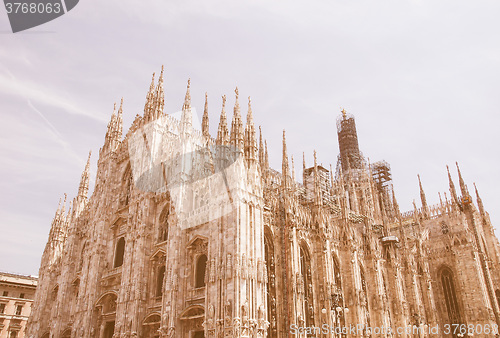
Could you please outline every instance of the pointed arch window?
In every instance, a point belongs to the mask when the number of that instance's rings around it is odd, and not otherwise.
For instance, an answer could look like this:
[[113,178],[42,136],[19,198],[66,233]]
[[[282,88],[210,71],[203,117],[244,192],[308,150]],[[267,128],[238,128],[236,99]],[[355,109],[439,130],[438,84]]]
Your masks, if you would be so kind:
[[160,216],[159,220],[158,233],[158,242],[163,242],[167,240],[168,238],[168,233],[169,227],[168,220],[170,213],[170,204],[168,204],[164,209]]
[[335,284],[338,289],[342,290],[342,285],[341,276],[340,265],[338,259],[335,257],[333,257],[333,266],[334,272],[333,270],[334,276],[334,280]]
[[143,325],[143,331],[144,337],[148,337],[155,338],[159,337],[159,332],[161,320],[161,318],[159,314],[153,314],[151,315],[150,315],[144,320]]
[[196,264],[195,269],[196,267],[195,274],[195,288],[205,287],[205,279],[207,260],[207,255],[203,254],[197,258]]
[[123,191],[121,196],[120,197],[120,205],[123,206],[127,206],[129,203],[132,184],[133,179],[132,172],[130,164],[128,164],[122,177],[122,181],[124,184],[124,191]]
[[332,253],[333,267],[333,274],[334,278],[333,281],[334,283],[332,287],[331,294],[331,306],[332,320],[336,328],[337,327],[345,327],[345,310],[341,276],[340,264],[337,258]]
[[82,270],[84,262],[85,254],[85,252],[87,248],[87,242],[85,242],[82,247],[82,250],[81,250],[79,259],[77,272],[80,272]]
[[457,295],[455,285],[454,277],[452,272],[450,268],[444,267],[441,271],[441,282],[443,290],[448,316],[448,322],[453,323],[461,323],[461,317],[459,308]]
[[163,293],[163,285],[165,274],[165,265],[163,265],[158,268],[156,282],[156,297],[161,297]]
[[71,338],[71,328],[69,328],[65,330],[62,335],[61,338]]
[[276,322],[277,318],[276,313],[276,281],[274,257],[274,247],[272,241],[272,237],[266,234],[264,238],[265,259],[267,271],[267,313],[267,320],[271,323],[268,327],[268,337],[271,338],[277,337],[277,324]]
[[[369,310],[368,297],[367,284],[364,271],[362,267],[360,265],[360,269],[361,289],[361,296],[362,294],[361,303],[361,307],[363,310],[366,327],[370,327],[370,315]],[[384,289],[385,287],[385,280],[384,282]]]
[[301,274],[304,294],[303,303],[304,308],[305,322],[307,327],[312,326],[314,322],[314,314],[313,293],[313,289],[311,269],[310,256],[308,250],[304,247],[300,245],[299,254],[300,266],[300,270]]
[[115,268],[119,267],[123,265],[124,254],[125,246],[125,241],[124,237],[120,237],[117,242],[115,251],[114,268]]

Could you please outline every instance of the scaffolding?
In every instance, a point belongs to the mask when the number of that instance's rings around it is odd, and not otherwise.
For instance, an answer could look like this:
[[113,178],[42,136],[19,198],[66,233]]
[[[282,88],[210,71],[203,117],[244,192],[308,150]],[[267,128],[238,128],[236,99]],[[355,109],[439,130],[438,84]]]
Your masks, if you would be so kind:
[[371,165],[372,176],[377,188],[380,192],[387,191],[392,184],[392,180],[391,169],[389,163],[385,161],[379,161],[372,164]]
[[[317,173],[318,175],[317,179],[320,195],[322,200],[325,201],[330,199],[330,190],[331,186],[330,177],[330,171],[318,164],[317,169]],[[303,175],[303,184],[304,184],[306,200],[310,202],[314,201],[315,195],[315,167],[311,167],[304,170]]]
[[359,149],[356,127],[354,116],[347,114],[344,109],[341,116],[337,120],[337,128],[340,156],[340,162],[343,173],[350,169],[362,169],[363,167],[364,158]]

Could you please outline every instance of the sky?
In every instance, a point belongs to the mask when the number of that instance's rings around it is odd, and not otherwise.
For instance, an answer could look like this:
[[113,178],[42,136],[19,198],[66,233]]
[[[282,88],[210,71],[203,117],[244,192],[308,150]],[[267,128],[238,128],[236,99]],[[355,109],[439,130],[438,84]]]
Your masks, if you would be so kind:
[[199,113],[203,111],[204,95],[208,93],[211,134],[215,136],[221,108],[221,94],[228,97],[228,112],[232,112],[235,86],[239,87],[240,103],[246,116],[246,97],[251,96],[255,124],[262,126],[263,136],[268,141],[271,166],[281,171],[282,129],[286,129],[288,154],[294,156],[297,177],[301,177],[303,151],[308,166],[313,165],[313,151],[317,151],[319,164],[336,166],[338,151],[336,120],[342,107],[356,118],[360,149],[371,162],[385,160],[390,162],[397,199],[402,210],[411,210],[414,198],[420,206],[417,174],[420,174],[429,205],[439,203],[438,193],[448,191],[446,164],[453,168],[452,174],[458,184],[454,163],[458,162],[469,189],[476,183],[494,226],[500,222],[500,159],[498,154],[500,117],[500,40],[499,1],[433,1],[427,0],[335,1],[254,0],[242,1],[81,0],[73,10],[56,20],[24,32],[12,34],[4,7],[0,12],[0,270],[37,276],[41,257],[59,200],[66,192],[71,199],[75,196],[88,153],[92,149],[91,187],[94,183],[97,158],[114,104],[124,97],[124,130],[128,129],[136,114],[142,114],[152,74],[165,66],[165,112],[171,114],[181,110],[188,78],[191,78],[192,103]]

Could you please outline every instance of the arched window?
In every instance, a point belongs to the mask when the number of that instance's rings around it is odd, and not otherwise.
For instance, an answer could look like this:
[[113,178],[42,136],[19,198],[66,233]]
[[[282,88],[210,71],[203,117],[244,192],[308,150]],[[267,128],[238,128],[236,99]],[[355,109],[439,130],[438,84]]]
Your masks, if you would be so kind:
[[72,289],[73,293],[72,294],[74,298],[74,302],[76,302],[76,300],[78,297],[79,292],[80,280],[81,279],[77,278],[72,282]]
[[107,322],[106,323],[104,327],[104,331],[103,338],[112,338],[114,334],[115,326],[115,320]]
[[85,252],[87,247],[87,242],[85,242],[80,253],[79,261],[78,266],[78,270],[76,271],[80,272],[82,270],[85,256]]
[[170,204],[168,204],[164,209],[160,216],[159,220],[158,235],[158,241],[161,242],[166,241],[168,238],[168,228],[169,230],[168,224],[168,220],[170,213]]
[[336,257],[333,257],[333,266],[334,280],[335,284],[338,289],[342,290],[341,273],[340,269],[340,265]]
[[123,265],[124,252],[125,246],[125,241],[124,237],[120,237],[117,242],[116,246],[114,264],[114,269]]
[[307,327],[314,325],[314,316],[313,293],[312,277],[311,270],[310,257],[307,249],[301,246],[299,250],[300,268],[304,290],[304,306],[305,322]]
[[[364,270],[362,266],[359,267],[361,283],[361,307],[364,314],[364,318],[366,327],[370,327],[370,315],[369,310],[368,299],[367,282],[366,282]],[[385,286],[385,281],[384,283],[384,288]]]
[[163,265],[158,268],[156,282],[156,297],[161,297],[163,293],[163,285],[165,274],[165,265]]
[[441,271],[441,281],[443,289],[446,306],[448,314],[448,323],[461,323],[461,319],[455,285],[453,274],[450,268],[444,267]]
[[265,259],[267,271],[267,313],[267,320],[271,323],[268,327],[268,337],[271,338],[277,337],[276,308],[276,288],[274,254],[274,248],[271,236],[266,235],[264,238],[265,250]]
[[52,299],[54,302],[57,298],[59,287],[57,284],[53,289],[52,292]]
[[331,291],[331,308],[333,315],[332,321],[336,327],[344,327],[345,325],[344,302],[342,286],[341,274],[340,265],[338,260],[332,253],[334,284]]
[[195,278],[195,288],[204,287],[205,285],[205,277],[207,260],[207,256],[204,254],[200,256],[199,256],[196,263]]
[[130,164],[128,164],[125,171],[121,181],[125,183],[124,186],[124,191],[123,191],[121,196],[120,197],[120,204],[121,206],[125,206],[129,204],[130,194],[130,192],[132,184],[133,179],[132,172]]
[[71,338],[71,328],[69,328],[65,330],[61,336],[61,338]]
[[160,337],[159,336],[159,330],[160,326],[161,318],[159,314],[154,314],[150,315],[144,320],[143,325],[143,337],[154,338]]

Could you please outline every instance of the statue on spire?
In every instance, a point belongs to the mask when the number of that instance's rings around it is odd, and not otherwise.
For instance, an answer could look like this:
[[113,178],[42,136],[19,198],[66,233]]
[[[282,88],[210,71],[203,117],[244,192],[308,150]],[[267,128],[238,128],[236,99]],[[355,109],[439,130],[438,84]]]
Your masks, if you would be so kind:
[[222,107],[218,129],[216,143],[218,145],[228,145],[229,141],[229,133],[227,124],[227,120],[225,108],[226,102],[226,95],[222,95]]
[[187,89],[185,97],[184,105],[183,106],[183,110],[186,110],[191,108],[191,103],[190,86],[190,79],[189,77],[187,85]]

